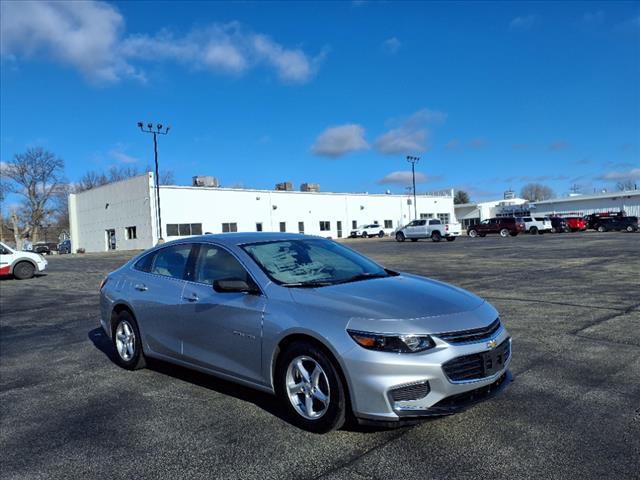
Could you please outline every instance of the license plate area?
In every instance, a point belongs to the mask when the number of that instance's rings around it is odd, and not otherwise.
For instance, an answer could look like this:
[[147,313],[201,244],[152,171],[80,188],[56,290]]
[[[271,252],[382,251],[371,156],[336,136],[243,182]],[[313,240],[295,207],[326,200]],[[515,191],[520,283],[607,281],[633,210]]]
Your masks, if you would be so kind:
[[508,352],[509,346],[508,342],[505,342],[493,350],[483,353],[482,356],[483,372],[484,376],[491,376],[503,369],[504,366],[508,357]]

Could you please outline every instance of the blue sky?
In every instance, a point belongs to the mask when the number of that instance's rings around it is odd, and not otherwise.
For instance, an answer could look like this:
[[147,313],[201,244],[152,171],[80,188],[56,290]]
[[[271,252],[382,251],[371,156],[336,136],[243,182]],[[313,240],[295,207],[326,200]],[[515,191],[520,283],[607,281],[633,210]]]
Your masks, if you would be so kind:
[[42,145],[65,159],[68,180],[75,181],[87,170],[106,170],[112,165],[144,167],[152,162],[152,139],[135,128],[139,119],[173,125],[169,135],[160,139],[160,166],[174,171],[178,183],[188,184],[192,175],[216,175],[224,185],[270,188],[278,181],[319,182],[325,191],[403,192],[408,184],[406,154],[420,155],[418,192],[453,187],[468,190],[474,200],[499,197],[507,187],[517,190],[528,181],[540,181],[564,195],[575,182],[586,192],[614,186],[617,180],[630,178],[640,183],[640,2],[433,3],[400,2],[166,3],[2,3],[2,37],[0,161],[7,161],[28,146]]

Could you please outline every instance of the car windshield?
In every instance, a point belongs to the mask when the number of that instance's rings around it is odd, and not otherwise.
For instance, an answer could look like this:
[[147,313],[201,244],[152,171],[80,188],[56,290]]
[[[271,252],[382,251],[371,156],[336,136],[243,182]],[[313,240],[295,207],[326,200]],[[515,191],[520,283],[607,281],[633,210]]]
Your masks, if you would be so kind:
[[392,274],[379,265],[349,249],[329,240],[321,239],[295,239],[248,244],[241,246],[253,259],[271,280],[278,284],[289,287],[319,287],[368,279],[386,277]]

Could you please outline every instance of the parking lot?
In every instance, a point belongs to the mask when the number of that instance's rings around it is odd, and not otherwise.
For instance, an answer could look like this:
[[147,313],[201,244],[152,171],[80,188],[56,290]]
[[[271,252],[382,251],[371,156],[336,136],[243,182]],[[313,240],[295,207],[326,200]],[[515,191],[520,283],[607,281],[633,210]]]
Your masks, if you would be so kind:
[[26,281],[0,280],[1,332],[0,342],[1,478],[294,478],[299,479],[520,478],[638,478],[640,456],[640,234],[587,232],[571,234],[508,237],[460,238],[453,242],[395,242],[390,239],[346,240],[346,244],[390,268],[425,275],[463,287],[494,303],[513,338],[513,382],[502,396],[454,416],[427,421],[411,427],[389,430],[353,426],[322,436],[301,431],[283,420],[274,397],[208,376],[154,361],[150,369],[128,372],[112,363],[110,345],[98,327],[98,284],[106,274],[130,258],[131,252],[49,257],[48,274]]

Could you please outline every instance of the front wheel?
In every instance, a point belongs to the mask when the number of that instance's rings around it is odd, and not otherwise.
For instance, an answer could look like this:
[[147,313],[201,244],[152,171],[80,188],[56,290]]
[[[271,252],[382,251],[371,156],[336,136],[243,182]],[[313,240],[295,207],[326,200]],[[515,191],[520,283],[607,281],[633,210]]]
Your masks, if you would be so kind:
[[29,279],[33,277],[35,273],[35,269],[34,265],[27,261],[23,261],[15,265],[13,272],[14,278],[21,280]]
[[126,310],[119,313],[112,330],[112,342],[116,352],[116,362],[123,368],[130,370],[136,370],[146,367],[145,357],[142,348],[142,341],[137,323],[131,314]]
[[442,237],[440,233],[436,231],[431,234],[431,238],[433,242],[440,242]]
[[599,226],[597,229],[598,232],[602,232],[601,233],[606,231],[605,227],[603,226]]
[[510,233],[508,229],[504,228],[500,230],[499,234],[501,237],[506,238],[509,234]]
[[405,236],[402,232],[398,232],[395,237],[396,241],[399,242],[404,242],[405,240]]
[[378,236],[379,238],[383,238],[384,236],[384,231],[380,230],[382,231],[379,231]]
[[322,349],[311,343],[303,342],[294,344],[284,351],[277,364],[276,381],[276,391],[291,423],[305,430],[317,433],[325,433],[340,428],[345,422],[347,407],[347,397],[344,385],[338,372],[331,359]]
[[537,227],[531,227],[529,231],[529,233],[534,235],[538,233],[539,233],[539,231]]
[[470,230],[469,229],[468,236],[474,238],[478,236],[478,232],[474,229]]

